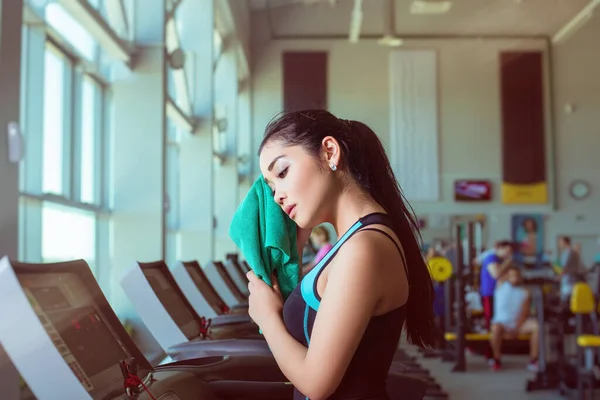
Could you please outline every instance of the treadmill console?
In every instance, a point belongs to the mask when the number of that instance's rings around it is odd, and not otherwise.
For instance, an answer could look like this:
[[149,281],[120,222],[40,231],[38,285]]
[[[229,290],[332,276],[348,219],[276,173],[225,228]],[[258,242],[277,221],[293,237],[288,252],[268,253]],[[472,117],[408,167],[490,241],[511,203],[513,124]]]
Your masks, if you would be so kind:
[[[33,273],[19,273],[17,277],[34,311],[57,349],[80,382],[93,398],[103,398],[115,391],[115,394],[122,393],[124,379],[118,362],[133,357],[107,321],[106,317],[85,287],[79,274],[73,272]],[[140,371],[140,377],[144,372]]]
[[181,297],[173,283],[165,274],[160,267],[143,267],[142,270],[148,282],[164,307],[177,326],[179,327],[188,340],[196,338],[201,335],[200,326],[194,315],[185,302]]
[[208,279],[200,269],[201,269],[200,265],[196,263],[184,263],[185,267],[191,278],[200,291],[214,309],[216,313],[220,314],[226,311],[228,308],[226,304],[222,300]]

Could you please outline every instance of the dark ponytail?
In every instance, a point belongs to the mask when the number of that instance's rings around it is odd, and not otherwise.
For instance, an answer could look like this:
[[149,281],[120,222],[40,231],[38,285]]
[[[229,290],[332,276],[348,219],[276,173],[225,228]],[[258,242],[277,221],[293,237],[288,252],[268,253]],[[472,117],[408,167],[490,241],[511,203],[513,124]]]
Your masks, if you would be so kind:
[[421,347],[432,346],[434,342],[433,303],[434,298],[432,281],[426,264],[421,252],[421,239],[418,222],[413,210],[405,199],[395,177],[383,146],[375,133],[367,126],[361,122],[341,120],[324,110],[307,110],[295,112],[284,113],[267,126],[264,138],[259,149],[259,154],[266,143],[272,140],[279,140],[285,145],[300,145],[316,156],[320,155],[322,139],[328,136],[334,137],[342,147],[342,162],[341,167],[346,169],[362,188],[372,196],[386,211],[392,219],[394,229],[400,240],[406,257],[410,290],[407,305],[406,332],[411,343]]

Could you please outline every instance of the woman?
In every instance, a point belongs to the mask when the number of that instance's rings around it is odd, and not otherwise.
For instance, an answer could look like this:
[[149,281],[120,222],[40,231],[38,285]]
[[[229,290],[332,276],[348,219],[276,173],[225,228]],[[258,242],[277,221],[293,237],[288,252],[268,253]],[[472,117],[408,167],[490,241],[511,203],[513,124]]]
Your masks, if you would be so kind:
[[312,231],[310,236],[310,240],[318,249],[314,259],[307,265],[303,269],[303,275],[307,273],[334,247],[330,242],[329,233],[325,228],[321,226],[316,226]]
[[298,249],[302,249],[313,227],[325,222],[331,222],[340,238],[332,250],[304,278],[284,304],[276,284],[271,288],[249,271],[249,314],[259,326],[281,370],[295,387],[295,399],[386,399],[385,382],[404,324],[410,341],[417,346],[431,346],[434,340],[433,317],[433,289],[430,275],[420,251],[418,223],[402,195],[382,145],[375,133],[363,123],[338,119],[325,110],[308,110],[284,114],[269,124],[259,150],[261,172],[273,191],[274,199],[298,226]]

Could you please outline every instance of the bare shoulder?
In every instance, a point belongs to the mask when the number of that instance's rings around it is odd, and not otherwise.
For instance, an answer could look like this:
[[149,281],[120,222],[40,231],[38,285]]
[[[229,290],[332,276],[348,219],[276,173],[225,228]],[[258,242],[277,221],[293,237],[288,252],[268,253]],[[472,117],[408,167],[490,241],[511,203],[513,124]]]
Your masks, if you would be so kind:
[[398,251],[399,247],[402,252],[401,244],[398,240],[393,232],[388,228],[383,227],[377,228],[387,233],[390,237],[387,236],[381,232],[372,230],[362,230],[353,235],[340,249],[334,260],[331,270],[331,275],[336,274],[336,270],[343,270],[345,274],[349,273],[351,268],[352,274],[367,274],[377,276],[377,272],[385,272],[386,268],[391,264],[398,265],[404,263],[403,258]]

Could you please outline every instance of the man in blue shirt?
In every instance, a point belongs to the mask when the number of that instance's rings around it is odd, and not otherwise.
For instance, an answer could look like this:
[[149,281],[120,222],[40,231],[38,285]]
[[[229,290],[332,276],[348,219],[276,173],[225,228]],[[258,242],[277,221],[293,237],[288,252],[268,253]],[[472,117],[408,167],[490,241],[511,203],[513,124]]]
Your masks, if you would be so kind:
[[495,249],[481,260],[480,283],[480,294],[482,299],[484,310],[484,315],[486,323],[486,329],[490,330],[490,325],[493,315],[493,298],[497,280],[499,276],[503,275],[512,263],[513,245],[508,241],[501,241],[496,244]]

